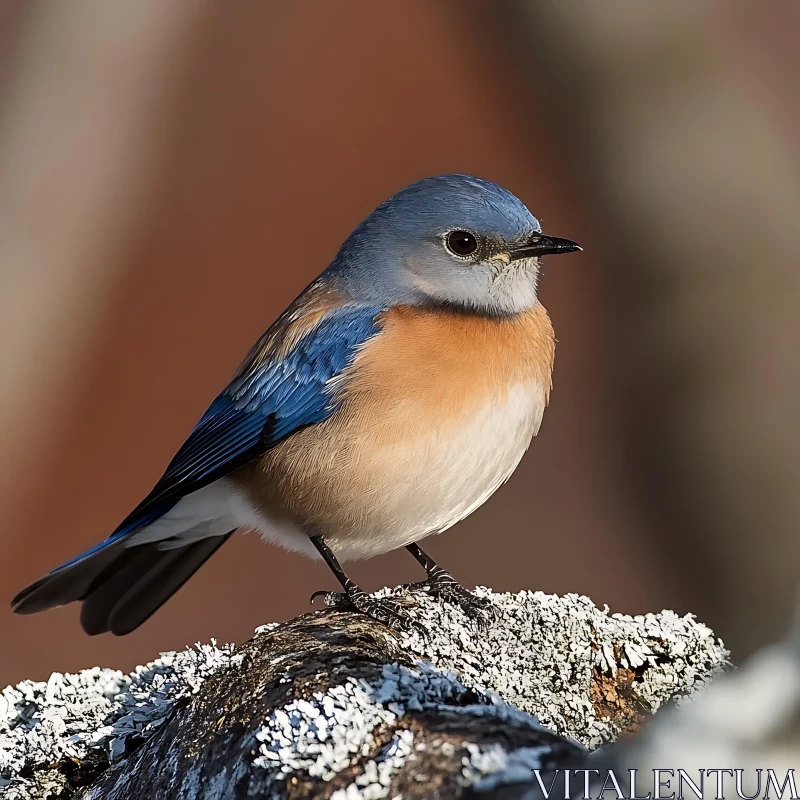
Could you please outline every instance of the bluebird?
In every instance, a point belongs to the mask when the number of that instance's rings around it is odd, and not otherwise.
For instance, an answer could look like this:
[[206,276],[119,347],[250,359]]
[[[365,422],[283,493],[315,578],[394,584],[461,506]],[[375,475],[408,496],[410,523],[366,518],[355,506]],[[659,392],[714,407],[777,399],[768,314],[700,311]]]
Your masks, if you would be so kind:
[[367,558],[404,546],[428,573],[420,588],[481,615],[485,602],[462,587],[416,544],[423,537],[446,530],[483,504],[511,475],[539,429],[550,392],[555,340],[550,318],[536,296],[541,256],[581,250],[576,242],[543,234],[539,222],[517,197],[494,183],[467,175],[445,175],[415,182],[381,204],[350,234],[327,269],[305,289],[253,347],[226,388],[212,402],[153,489],[107,539],[60,566],[19,593],[12,602],[15,612],[28,614],[80,600],[82,628],[89,634],[128,634],[149,618],[237,530],[256,530],[266,540],[326,561],[341,585],[341,592],[324,592],[326,604],[352,608],[395,628],[409,627],[408,617],[396,602],[372,598],[348,578],[339,562]]

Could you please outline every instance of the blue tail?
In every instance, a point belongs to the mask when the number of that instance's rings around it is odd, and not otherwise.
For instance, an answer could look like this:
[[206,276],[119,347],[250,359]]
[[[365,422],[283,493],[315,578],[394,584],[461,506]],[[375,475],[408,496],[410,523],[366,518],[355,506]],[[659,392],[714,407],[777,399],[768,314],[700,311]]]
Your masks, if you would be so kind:
[[84,630],[91,635],[110,631],[118,635],[129,633],[140,625],[182,586],[185,582],[227,539],[230,534],[188,543],[185,547],[163,550],[158,549],[158,543],[136,544],[130,541],[135,533],[153,522],[172,508],[176,500],[158,505],[132,520],[128,520],[107,539],[57,568],[19,593],[11,602],[15,613],[29,614],[76,601],[82,601],[81,623]]

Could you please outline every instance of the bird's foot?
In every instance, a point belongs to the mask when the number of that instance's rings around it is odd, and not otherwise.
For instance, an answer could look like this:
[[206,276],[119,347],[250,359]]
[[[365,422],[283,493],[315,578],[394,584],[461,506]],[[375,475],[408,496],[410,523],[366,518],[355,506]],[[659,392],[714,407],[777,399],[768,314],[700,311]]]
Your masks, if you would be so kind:
[[424,633],[422,626],[415,620],[403,611],[403,607],[410,606],[408,602],[386,598],[375,598],[365,592],[358,586],[351,583],[344,592],[331,592],[319,591],[314,593],[311,598],[312,604],[316,598],[321,597],[326,607],[342,610],[354,610],[366,615],[393,629],[407,632],[412,630]]
[[495,606],[487,599],[478,596],[464,587],[456,581],[450,573],[440,569],[435,576],[423,581],[407,584],[403,588],[409,591],[422,591],[434,597],[440,598],[444,601],[460,607],[468,617],[477,623],[479,627],[485,628],[499,619],[499,613]]

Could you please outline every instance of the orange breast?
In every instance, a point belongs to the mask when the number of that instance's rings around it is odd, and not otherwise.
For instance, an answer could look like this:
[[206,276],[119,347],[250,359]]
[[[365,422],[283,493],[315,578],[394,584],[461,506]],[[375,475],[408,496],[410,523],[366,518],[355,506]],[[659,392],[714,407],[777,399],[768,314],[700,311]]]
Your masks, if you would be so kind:
[[543,387],[546,395],[550,392],[555,343],[552,326],[545,308],[538,304],[532,310],[511,317],[494,319],[470,314],[405,306],[390,309],[381,316],[382,333],[370,342],[341,380],[346,398],[363,400],[363,394],[372,396],[384,412],[396,407],[402,412],[411,407],[440,419],[450,417],[457,419],[472,407],[483,404],[489,398],[501,401],[508,388],[523,383],[535,382]]
[[539,306],[508,319],[488,319],[472,315],[405,307],[394,308],[381,315],[382,332],[369,341],[337,382],[342,405],[329,420],[299,431],[236,477],[252,502],[266,517],[289,519],[305,530],[323,533],[335,551],[345,558],[367,557],[397,547],[449,526],[481,504],[511,474],[539,426],[550,388],[554,348],[553,330],[544,307]]

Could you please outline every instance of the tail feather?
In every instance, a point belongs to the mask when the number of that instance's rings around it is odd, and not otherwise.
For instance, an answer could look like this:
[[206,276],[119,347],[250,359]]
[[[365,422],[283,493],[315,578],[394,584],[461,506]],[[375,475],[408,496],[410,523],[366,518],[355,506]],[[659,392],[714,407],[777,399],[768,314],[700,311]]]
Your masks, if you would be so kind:
[[21,591],[14,597],[11,604],[14,612],[21,614],[32,614],[83,599],[107,574],[106,570],[117,571],[122,564],[118,560],[121,551],[130,546],[130,540],[133,534],[157,520],[175,504],[163,503],[148,512],[125,521],[111,536],[66,562]]
[[15,613],[30,614],[76,601],[82,601],[81,624],[89,635],[110,631],[117,635],[124,635],[139,626],[176,592],[231,535],[232,531],[226,534],[188,543],[183,547],[166,550],[159,549],[158,543],[132,544],[127,536],[111,539],[37,581],[19,593],[11,603]]
[[110,616],[116,606],[129,588],[144,580],[149,580],[163,561],[161,554],[152,544],[127,548],[125,552],[120,554],[115,561],[101,573],[93,583],[91,590],[81,598],[82,603],[80,617],[81,624],[85,632],[92,636],[110,630]]
[[124,635],[136,629],[163,605],[216,551],[231,536],[231,532],[225,535],[201,540],[182,548],[160,550],[153,544],[134,547],[130,551],[143,550],[142,554],[137,554],[120,571],[115,573],[83,600],[81,612],[81,624],[86,633],[91,635],[110,631],[116,635]]
[[11,604],[14,612],[21,614],[32,614],[80,600],[90,592],[96,584],[98,579],[109,569],[113,569],[121,552],[125,550],[125,541],[112,542],[108,540],[79,557],[59,567],[20,591],[13,599]]

